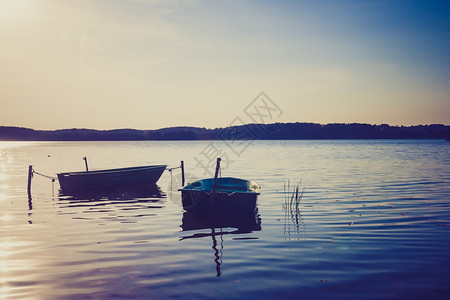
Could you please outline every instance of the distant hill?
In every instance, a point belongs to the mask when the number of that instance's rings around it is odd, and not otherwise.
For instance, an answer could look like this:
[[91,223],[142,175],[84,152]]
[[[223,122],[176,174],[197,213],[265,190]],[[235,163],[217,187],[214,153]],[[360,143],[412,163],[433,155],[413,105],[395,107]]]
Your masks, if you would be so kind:
[[272,124],[250,124],[231,127],[211,129],[192,127],[172,127],[153,130],[118,129],[112,130],[74,129],[50,130],[35,130],[27,128],[0,126],[0,140],[7,141],[93,141],[144,140],[216,140],[220,139],[235,140],[255,139],[264,140],[295,139],[442,139],[450,137],[450,126],[438,124],[411,126],[405,126],[375,125],[355,123],[349,124],[338,123],[332,124],[302,123],[276,123]]

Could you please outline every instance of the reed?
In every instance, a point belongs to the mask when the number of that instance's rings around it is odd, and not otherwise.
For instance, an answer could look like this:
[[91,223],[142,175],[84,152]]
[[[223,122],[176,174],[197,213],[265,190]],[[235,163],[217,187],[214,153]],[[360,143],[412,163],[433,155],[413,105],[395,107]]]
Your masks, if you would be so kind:
[[303,197],[304,192],[304,188],[300,191],[301,179],[293,188],[291,192],[291,189],[290,180],[288,180],[288,181],[284,183],[284,189],[285,201],[284,208],[289,211],[299,213],[299,209],[300,203]]
[[291,187],[290,179],[284,183],[284,203],[283,208],[285,215],[284,233],[288,235],[290,239],[293,234],[300,234],[304,225],[300,209],[300,204],[303,197],[304,192],[304,188],[300,191],[301,180],[293,187]]

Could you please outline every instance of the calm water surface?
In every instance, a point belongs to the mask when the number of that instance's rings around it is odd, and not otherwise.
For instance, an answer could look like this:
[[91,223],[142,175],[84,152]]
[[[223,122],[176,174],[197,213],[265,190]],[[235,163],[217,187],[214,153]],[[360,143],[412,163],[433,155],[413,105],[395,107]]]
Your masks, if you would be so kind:
[[[159,299],[163,298],[204,299],[215,297],[227,299],[444,299],[450,296],[450,143],[438,140],[364,141],[254,141],[238,151],[220,142],[181,142],[34,142],[24,143],[0,142],[0,299]],[[181,206],[179,170],[164,173],[156,189],[126,191],[92,195],[60,195],[58,183],[37,175],[32,179],[32,197],[28,198],[26,189],[28,165],[43,174],[54,176],[58,172],[84,170],[83,156],[88,156],[90,169],[96,169],[165,163],[174,168],[184,159],[189,180],[209,176],[199,162],[205,163],[215,150],[220,149],[224,157],[222,175],[252,179],[261,185],[262,193],[258,200],[259,216],[226,217],[204,220],[185,213]],[[291,191],[301,179],[300,190],[305,190],[299,206],[286,204],[286,185],[289,180]]]

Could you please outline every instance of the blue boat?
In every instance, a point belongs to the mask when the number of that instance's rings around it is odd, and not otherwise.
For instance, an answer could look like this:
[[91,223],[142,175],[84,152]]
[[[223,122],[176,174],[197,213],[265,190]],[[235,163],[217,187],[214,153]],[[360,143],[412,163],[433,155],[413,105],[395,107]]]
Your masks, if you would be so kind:
[[156,184],[167,166],[168,165],[154,165],[150,166],[145,166],[122,168],[89,171],[57,173],[59,183],[61,188],[64,193],[78,192],[84,190],[93,190],[123,187],[133,187]]
[[182,192],[182,201],[183,207],[186,211],[233,212],[254,212],[256,209],[257,197],[260,193],[260,189],[259,185],[251,181],[232,177],[226,177],[222,178],[211,178],[199,180],[185,186],[179,190]]

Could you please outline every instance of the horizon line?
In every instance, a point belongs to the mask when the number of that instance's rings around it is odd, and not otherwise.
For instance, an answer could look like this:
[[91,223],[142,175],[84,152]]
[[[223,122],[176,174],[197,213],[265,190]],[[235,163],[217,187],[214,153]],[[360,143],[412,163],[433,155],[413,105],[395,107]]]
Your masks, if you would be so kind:
[[309,122],[276,122],[272,123],[248,123],[240,125],[230,126],[226,126],[211,128],[198,126],[180,125],[164,127],[153,129],[140,129],[128,127],[118,128],[104,129],[100,129],[81,127],[70,127],[54,129],[37,129],[29,127],[13,125],[0,125],[0,127],[9,128],[13,128],[28,129],[36,131],[48,131],[71,130],[89,130],[102,131],[125,130],[150,131],[154,131],[166,129],[177,128],[194,128],[199,129],[214,130],[224,128],[240,126],[257,125],[265,125],[263,126],[278,124],[311,124],[324,126],[329,125],[363,125],[378,126],[401,127],[408,127],[431,126],[450,126],[450,125],[439,123],[420,124],[410,125],[393,125],[385,123],[374,124],[370,123],[350,122],[333,122],[329,123]]

